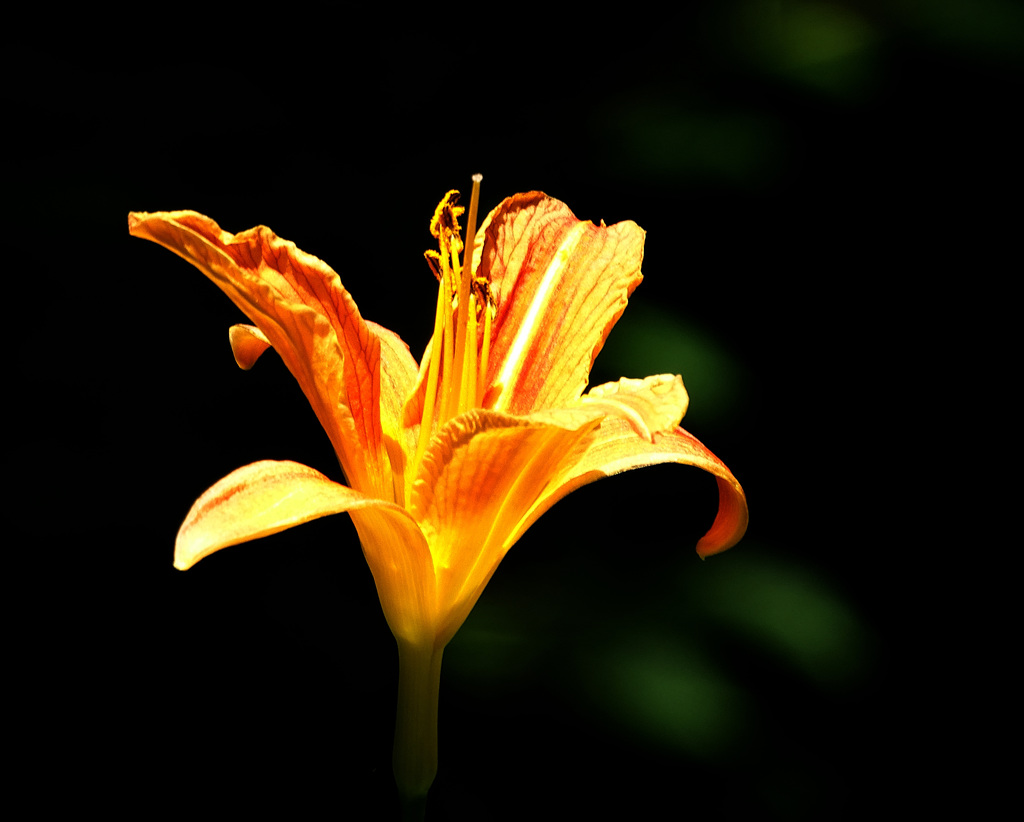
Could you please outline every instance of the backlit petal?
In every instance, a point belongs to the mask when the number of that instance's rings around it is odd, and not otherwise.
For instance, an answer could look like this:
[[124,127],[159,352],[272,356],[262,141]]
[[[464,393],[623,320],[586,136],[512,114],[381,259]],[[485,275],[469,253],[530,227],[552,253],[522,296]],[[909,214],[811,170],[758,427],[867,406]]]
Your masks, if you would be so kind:
[[487,377],[491,390],[485,397],[485,406],[513,414],[527,414],[537,409],[564,407],[579,398],[587,385],[590,369],[610,330],[625,308],[628,296],[642,279],[640,270],[643,253],[644,231],[631,221],[604,227],[578,220],[565,204],[536,191],[508,198],[495,209],[481,226],[478,276],[487,277],[497,306]]
[[688,395],[679,375],[657,375],[641,379],[623,378],[616,382],[596,386],[581,398],[581,402],[585,407],[602,409],[610,416],[622,418],[627,421],[638,435],[652,441],[654,433],[675,429],[684,416],[688,406]]
[[418,645],[436,641],[439,619],[436,603],[434,567],[428,545],[420,528],[404,509],[388,504],[369,506],[349,512],[359,534],[365,557],[374,579],[384,614],[393,634],[397,637]]
[[408,455],[414,453],[419,430],[418,425],[404,426],[403,421],[403,402],[414,390],[418,367],[407,346],[396,333],[367,320],[366,326],[379,338],[381,367],[380,418],[384,444],[388,452],[393,475],[394,499],[399,505],[404,504],[404,478]]
[[260,330],[254,326],[245,324],[237,324],[229,327],[229,341],[237,364],[244,370],[250,370],[258,358],[271,346],[270,342]]
[[390,503],[368,497],[346,486],[338,484],[312,468],[292,461],[259,461],[236,470],[213,485],[194,503],[178,533],[175,549],[175,566],[183,571],[210,554],[223,548],[273,534],[320,517],[367,507],[385,507],[394,509],[407,519],[405,512]]
[[748,519],[747,503],[743,489],[726,465],[692,435],[678,427],[671,431],[654,433],[652,440],[639,435],[626,419],[606,418],[596,430],[580,444],[576,452],[565,459],[559,470],[552,474],[551,483],[519,528],[516,538],[557,501],[579,487],[611,475],[636,468],[663,463],[676,463],[698,467],[716,476],[719,492],[719,509],[712,527],[697,544],[697,554],[704,557],[726,550],[736,544],[746,531]]
[[554,411],[547,417],[562,424],[523,418],[477,409],[452,420],[440,430],[430,444],[413,489],[412,511],[431,547],[437,578],[438,608],[450,615],[440,634],[450,638],[463,621],[517,534],[519,523],[538,500],[561,461],[599,423],[600,415],[581,408],[566,412],[560,419]]
[[270,535],[323,516],[348,512],[354,521],[388,622],[395,634],[419,642],[428,634],[432,639],[437,619],[435,605],[433,567],[428,546],[418,526],[404,509],[383,500],[373,498],[333,481],[312,468],[289,461],[262,461],[238,469],[215,484],[196,501],[179,530],[175,548],[175,566],[183,571],[217,550]]
[[133,214],[128,217],[131,234],[155,241],[192,263],[218,285],[264,334],[300,384],[332,442],[349,482],[359,490],[392,499],[387,452],[382,445],[380,415],[380,344],[378,336],[370,331],[338,276],[326,263],[300,250],[262,225],[234,235],[222,230],[214,221],[193,211]]

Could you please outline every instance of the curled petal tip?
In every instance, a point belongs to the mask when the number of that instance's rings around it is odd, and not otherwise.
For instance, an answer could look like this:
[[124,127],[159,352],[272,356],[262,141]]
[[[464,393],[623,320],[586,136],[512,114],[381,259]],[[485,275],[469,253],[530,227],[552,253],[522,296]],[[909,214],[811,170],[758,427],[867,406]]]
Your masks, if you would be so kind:
[[745,495],[742,488],[732,475],[716,476],[719,489],[719,510],[711,529],[699,541],[696,550],[701,559],[720,553],[736,545],[745,534],[748,524],[748,510]]
[[257,360],[271,345],[266,336],[255,326],[242,324],[237,324],[229,328],[229,340],[236,363],[243,370],[250,370]]

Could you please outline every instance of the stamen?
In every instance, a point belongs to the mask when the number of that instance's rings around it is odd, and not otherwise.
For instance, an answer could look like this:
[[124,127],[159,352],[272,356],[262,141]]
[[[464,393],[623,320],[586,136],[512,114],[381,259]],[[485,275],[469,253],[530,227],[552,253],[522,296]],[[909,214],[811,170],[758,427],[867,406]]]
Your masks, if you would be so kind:
[[495,315],[496,310],[490,290],[486,282],[482,283],[485,296],[482,302],[484,317],[484,324],[480,355],[478,365],[477,394],[475,402],[475,407],[482,407],[484,395],[487,387],[487,374],[491,336],[492,320]]
[[443,278],[435,269],[435,273],[440,281],[435,316],[434,332],[431,343],[430,363],[427,374],[427,380],[419,439],[412,469],[406,473],[410,487],[406,489],[406,500],[410,499],[411,483],[416,473],[415,466],[419,465],[432,433],[438,385],[438,374],[440,370],[443,348],[445,318],[450,312],[450,300],[447,296],[447,288]]
[[440,283],[442,279],[437,263],[439,256],[438,252],[431,250],[424,251],[425,260],[439,283]]
[[[450,380],[450,368],[442,366],[450,361],[452,343],[451,339],[452,317],[452,293],[451,258],[454,251],[453,247],[458,241],[458,217],[465,210],[456,205],[460,193],[451,189],[436,208],[430,223],[430,232],[439,242],[440,252],[426,251],[425,258],[439,282],[435,321],[419,440],[417,446],[414,466],[418,466],[433,432],[435,420],[439,415],[442,422],[447,412],[445,405],[446,388]],[[441,409],[437,407],[439,376],[441,380]],[[415,467],[408,475],[411,479],[415,474]],[[435,264],[440,264],[440,272]]]
[[[440,411],[437,420],[439,425],[444,423],[452,416],[451,405],[452,386],[458,384],[453,382],[452,364],[455,350],[455,320],[453,300],[457,298],[453,296],[453,269],[452,265],[446,265],[443,286],[445,293],[445,305],[443,337],[443,352],[441,360]],[[457,256],[453,249],[450,257],[457,261]]]
[[[439,281],[438,295],[420,432],[413,467],[406,475],[410,484],[407,495],[411,494],[411,483],[436,427],[453,417],[479,405],[487,364],[493,307],[486,281],[480,284],[474,280],[472,270],[481,174],[474,174],[465,246],[460,236],[458,218],[466,210],[458,205],[458,191],[449,191],[436,209],[430,224],[431,234],[438,239],[440,252],[426,252],[427,263]],[[483,340],[484,345],[482,362],[477,358],[479,310],[486,312]]]
[[462,413],[476,407],[477,385],[477,317],[478,305],[475,293],[471,293],[467,319],[468,325],[467,332],[466,359],[461,387],[458,413]]

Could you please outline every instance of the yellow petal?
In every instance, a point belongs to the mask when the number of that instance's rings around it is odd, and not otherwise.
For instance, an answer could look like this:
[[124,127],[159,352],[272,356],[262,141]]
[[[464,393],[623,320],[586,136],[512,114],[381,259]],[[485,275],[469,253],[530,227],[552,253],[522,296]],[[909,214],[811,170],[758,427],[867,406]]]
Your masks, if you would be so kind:
[[405,510],[393,505],[385,503],[375,506],[371,505],[349,512],[358,532],[366,560],[373,576],[384,614],[392,633],[398,638],[420,647],[437,642],[440,621],[436,604],[435,573],[429,548],[421,530]]
[[605,411],[608,415],[626,420],[638,435],[648,440],[653,440],[653,433],[675,429],[684,416],[688,406],[688,395],[679,375],[657,375],[641,379],[623,378],[616,382],[596,386],[581,398],[581,403],[588,408],[599,408]]
[[210,554],[223,548],[273,534],[311,520],[372,504],[389,505],[334,482],[316,470],[295,462],[266,460],[236,470],[216,483],[195,502],[179,530],[175,548],[175,566],[183,571]]
[[488,391],[483,404],[492,409],[523,415],[538,409],[564,407],[579,398],[586,386],[591,367],[610,330],[625,308],[628,296],[641,280],[644,233],[633,221],[599,226],[578,220],[565,204],[536,191],[508,198],[493,211],[481,227],[478,276],[488,278],[496,309],[487,376]]
[[638,434],[627,419],[609,417],[589,436],[579,444],[575,453],[568,455],[557,472],[553,473],[550,484],[534,507],[524,519],[513,538],[518,538],[536,519],[560,499],[580,487],[607,476],[636,468],[663,463],[675,463],[699,467],[715,476],[719,490],[719,509],[712,527],[698,543],[697,552],[702,558],[728,549],[740,540],[747,528],[748,512],[745,495],[741,486],[726,465],[692,435],[678,427],[670,431],[654,433],[650,440]]
[[229,340],[235,360],[239,367],[244,370],[250,370],[257,360],[270,346],[270,342],[262,332],[254,326],[243,324],[237,324],[229,327]]
[[385,616],[396,635],[420,642],[425,631],[432,635],[436,619],[433,565],[424,536],[407,512],[392,503],[367,496],[335,482],[312,468],[290,461],[262,461],[238,469],[215,484],[196,501],[179,530],[175,548],[175,566],[183,571],[217,550],[270,535],[321,517],[346,512],[353,517],[367,560],[375,580]]
[[400,505],[404,505],[405,482],[404,478],[408,457],[415,451],[419,428],[416,424],[406,427],[403,421],[403,405],[405,398],[413,394],[417,375],[417,365],[407,346],[396,333],[367,320],[366,325],[378,338],[380,343],[380,419],[384,443],[389,455],[393,477],[394,495],[392,499]]
[[600,421],[592,413],[578,409],[564,414],[561,425],[481,410],[472,411],[451,420],[431,441],[413,488],[412,511],[430,546],[436,572],[439,614],[449,614],[439,633],[448,640],[458,629],[512,543],[520,521],[536,503],[562,459]]
[[149,214],[139,213],[129,215],[130,233],[157,242],[193,264],[217,284],[262,332],[300,384],[332,442],[351,486],[376,496],[392,498],[388,459],[382,440],[380,415],[380,338],[370,330],[338,276],[325,262],[301,251],[262,225],[235,235],[222,230],[214,221],[196,212],[182,211]]

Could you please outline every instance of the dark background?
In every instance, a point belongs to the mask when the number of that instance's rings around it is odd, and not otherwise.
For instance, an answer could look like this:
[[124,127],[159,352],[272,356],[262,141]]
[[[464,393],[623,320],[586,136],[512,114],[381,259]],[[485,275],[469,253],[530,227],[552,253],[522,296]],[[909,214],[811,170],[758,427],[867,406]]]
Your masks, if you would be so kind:
[[[387,820],[397,814],[389,762],[398,660],[353,529],[341,516],[215,555],[184,575],[171,568],[174,534],[194,498],[230,470],[258,459],[295,459],[341,479],[331,448],[296,384],[273,355],[246,374],[233,366],[225,329],[244,318],[216,288],[170,253],[127,236],[128,210],[198,209],[234,232],[262,223],[333,265],[367,317],[399,332],[418,357],[431,331],[435,282],[422,260],[430,214],[443,193],[482,171],[484,209],[517,191],[543,189],[587,220],[634,220],[648,231],[643,283],[597,361],[591,382],[681,372],[692,397],[685,425],[722,458],[746,487],[752,513],[748,537],[732,551],[701,564],[692,549],[715,515],[715,482],[695,469],[660,466],[605,480],[561,501],[514,547],[444,657],[439,768],[428,819],[568,818],[837,819],[945,805],[978,788],[963,686],[994,680],[984,643],[960,615],[981,603],[976,583],[960,576],[958,518],[987,519],[954,491],[949,462],[972,474],[974,429],[944,422],[981,402],[969,389],[1004,347],[995,310],[976,302],[991,278],[1020,264],[1007,248],[1020,229],[1017,124],[1024,39],[1021,12],[1010,0],[952,3],[727,0],[655,14],[644,9],[479,9],[465,23],[456,8],[370,21],[329,4],[228,20],[194,8],[65,21],[61,37],[16,39],[5,54],[8,163],[6,168],[13,473],[10,623],[19,698],[31,730],[24,738],[24,779],[47,797],[135,817],[157,809]],[[970,348],[980,313],[988,356]]]

